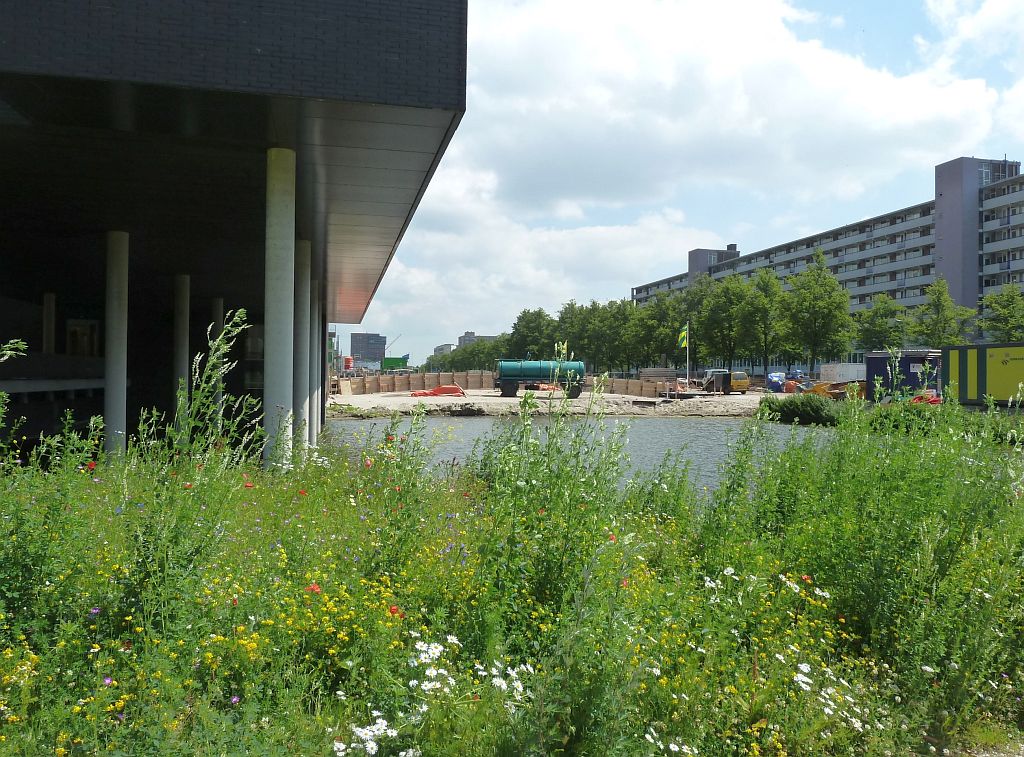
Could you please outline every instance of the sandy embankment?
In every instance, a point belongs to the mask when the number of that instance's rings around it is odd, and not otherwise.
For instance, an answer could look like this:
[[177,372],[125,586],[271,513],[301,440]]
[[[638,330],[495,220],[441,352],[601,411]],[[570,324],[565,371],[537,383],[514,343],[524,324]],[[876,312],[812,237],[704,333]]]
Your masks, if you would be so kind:
[[[521,397],[504,398],[494,389],[467,389],[467,397],[412,397],[409,392],[400,392],[354,395],[329,395],[327,409],[328,417],[336,418],[375,415],[410,414],[421,404],[427,414],[461,416],[493,416],[517,413]],[[592,395],[586,391],[581,397],[569,401],[572,413],[583,414],[592,406],[608,415],[627,416],[684,416],[743,417],[753,415],[764,393],[752,391],[748,394],[716,395],[700,396],[683,400],[667,400],[615,394]],[[562,400],[562,392],[544,393],[537,392],[538,413],[545,414]]]

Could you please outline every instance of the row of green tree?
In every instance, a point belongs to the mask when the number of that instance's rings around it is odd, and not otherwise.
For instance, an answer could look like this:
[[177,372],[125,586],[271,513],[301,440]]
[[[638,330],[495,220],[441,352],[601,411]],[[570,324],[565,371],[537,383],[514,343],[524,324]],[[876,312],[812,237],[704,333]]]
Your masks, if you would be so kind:
[[556,341],[567,341],[576,359],[584,360],[591,372],[626,370],[658,365],[684,367],[687,350],[679,345],[680,329],[687,323],[691,365],[720,359],[729,368],[741,358],[765,367],[772,363],[817,365],[818,361],[839,358],[854,349],[867,351],[912,346],[938,347],[971,341],[983,335],[996,342],[1024,341],[1024,294],[1013,284],[983,298],[983,315],[955,303],[941,277],[925,289],[925,303],[907,309],[885,294],[875,294],[871,306],[850,316],[848,294],[826,265],[822,251],[817,251],[810,266],[786,279],[787,288],[773,272],[762,268],[748,281],[737,275],[717,280],[701,274],[684,290],[658,296],[639,308],[627,299],[582,305],[570,300],[554,318],[542,309],[521,311],[511,331],[490,342],[479,342],[428,359],[423,370],[448,371],[492,368],[497,358],[551,359]]

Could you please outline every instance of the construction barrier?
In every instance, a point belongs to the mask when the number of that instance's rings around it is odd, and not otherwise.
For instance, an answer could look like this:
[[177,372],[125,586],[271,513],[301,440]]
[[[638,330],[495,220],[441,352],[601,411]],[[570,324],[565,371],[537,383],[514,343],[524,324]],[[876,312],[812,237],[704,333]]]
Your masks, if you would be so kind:
[[[336,392],[343,395],[351,395],[429,390],[442,385],[458,385],[464,389],[491,390],[494,385],[494,372],[477,370],[451,373],[433,373],[395,374],[337,379]],[[617,378],[607,380],[606,389],[609,393],[648,398],[655,398],[676,388],[675,382],[661,380],[623,379]],[[587,376],[584,387],[593,388],[594,377]]]

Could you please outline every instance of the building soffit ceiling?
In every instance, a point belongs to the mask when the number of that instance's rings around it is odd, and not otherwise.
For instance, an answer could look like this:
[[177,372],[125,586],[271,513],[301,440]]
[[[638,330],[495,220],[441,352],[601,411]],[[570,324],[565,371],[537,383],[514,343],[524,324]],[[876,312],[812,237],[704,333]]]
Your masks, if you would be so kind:
[[[171,253],[174,240],[223,238],[222,246],[242,239],[249,269],[263,269],[252,258],[262,234],[265,203],[265,150],[273,145],[294,148],[297,160],[296,236],[310,238],[314,247],[314,275],[322,276],[327,318],[331,322],[358,323],[363,317],[460,120],[462,112],[454,110],[288,98],[0,73],[0,156],[0,197],[8,229],[21,225],[27,229],[61,227],[63,234],[125,228],[147,235],[151,249]],[[226,276],[225,265],[203,259],[198,245],[183,245],[176,262],[193,254],[196,269]],[[239,280],[245,281],[247,271],[237,269]]]

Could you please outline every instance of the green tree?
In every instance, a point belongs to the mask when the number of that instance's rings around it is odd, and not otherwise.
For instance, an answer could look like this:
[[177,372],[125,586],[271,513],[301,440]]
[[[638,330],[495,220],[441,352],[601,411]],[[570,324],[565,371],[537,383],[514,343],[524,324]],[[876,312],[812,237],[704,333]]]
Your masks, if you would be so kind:
[[927,302],[911,309],[910,337],[921,346],[936,348],[946,345],[962,344],[966,341],[964,336],[976,311],[969,307],[957,305],[949,293],[947,282],[942,278],[938,278],[926,288]]
[[999,291],[982,297],[982,314],[978,320],[979,326],[991,340],[998,342],[1017,342],[1024,341],[1024,294],[1017,285],[1008,283]]
[[556,340],[567,342],[569,352],[575,359],[583,361],[593,369],[593,359],[591,346],[589,342],[589,331],[587,327],[588,307],[577,304],[573,299],[562,306],[559,312],[556,327]]
[[811,264],[804,270],[788,278],[790,289],[785,299],[785,307],[789,328],[793,342],[801,348],[808,357],[809,371],[813,372],[818,358],[828,359],[842,354],[848,350],[853,330],[852,320],[849,314],[849,300],[845,291],[826,266],[823,252],[819,248],[814,254]]
[[655,333],[657,326],[657,320],[654,314],[655,306],[653,301],[642,306],[631,305],[623,333],[622,356],[628,369],[648,365],[653,362],[655,353],[654,347]]
[[714,283],[707,296],[699,323],[702,335],[702,342],[705,346],[708,356],[722,359],[730,370],[737,355],[745,345],[748,332],[742,316],[751,298],[751,286],[737,275],[731,275]]
[[869,308],[856,312],[854,316],[857,344],[865,351],[880,350],[903,347],[906,338],[907,326],[905,309],[883,292],[875,295]]
[[[704,343],[702,317],[705,302],[710,293],[715,286],[715,282],[707,273],[698,273],[681,293],[680,312],[680,327],[685,324],[690,324],[688,336],[690,360],[696,365],[701,359],[707,357],[707,351],[703,347]],[[686,360],[686,349],[682,353],[682,361]]]
[[420,372],[448,372],[452,370],[452,353],[447,354],[433,355],[428,356],[420,368]]
[[769,369],[770,358],[779,353],[784,344],[786,323],[783,314],[784,295],[781,283],[776,275],[767,269],[762,268],[755,275],[749,286],[748,299],[740,309],[740,317],[746,329],[750,351],[761,361],[766,377]]
[[585,345],[585,353],[591,364],[591,369],[595,374],[608,369],[610,365],[611,341],[612,337],[609,333],[609,320],[607,316],[607,305],[593,300],[585,307],[581,318],[583,326],[583,333],[581,339]]
[[601,320],[601,331],[604,335],[604,346],[608,368],[617,367],[623,370],[628,370],[630,356],[634,351],[627,335],[630,318],[636,308],[630,300],[612,300],[602,307]]
[[658,364],[665,368],[670,361],[677,367],[685,358],[685,350],[681,351],[678,345],[678,334],[685,321],[682,314],[682,298],[678,293],[658,295],[644,305],[635,308],[631,322],[636,330],[635,338],[639,341],[635,350],[639,357],[639,365],[651,365]]
[[553,356],[557,323],[542,307],[533,310],[525,309],[519,314],[510,334],[507,357],[515,359],[548,359]]

